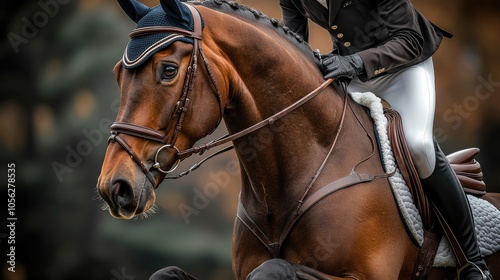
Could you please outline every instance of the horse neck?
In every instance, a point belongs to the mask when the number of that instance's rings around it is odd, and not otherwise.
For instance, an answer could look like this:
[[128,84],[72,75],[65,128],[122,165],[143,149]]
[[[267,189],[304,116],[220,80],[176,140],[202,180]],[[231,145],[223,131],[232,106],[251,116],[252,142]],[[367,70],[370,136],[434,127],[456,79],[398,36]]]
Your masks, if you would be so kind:
[[[258,22],[248,22],[229,15],[217,15],[214,26],[210,25],[211,13],[204,13],[206,25],[204,32],[210,33],[210,44],[217,44],[212,50],[220,50],[219,56],[225,58],[224,66],[229,94],[225,117],[225,123],[230,133],[238,132],[280,111],[316,88],[324,81],[311,53],[307,54],[285,36],[278,35],[279,31]],[[324,91],[301,107],[269,126],[261,129],[235,142],[236,150],[241,164],[243,181],[242,200],[252,200],[257,204],[264,204],[270,212],[271,204],[287,204],[301,196],[331,145],[340,121],[344,99],[329,86]],[[340,153],[336,158],[342,162],[351,162],[338,157],[349,157]],[[318,183],[330,180],[323,176]],[[275,209],[282,206],[274,205]],[[274,200],[267,198],[280,198]]]

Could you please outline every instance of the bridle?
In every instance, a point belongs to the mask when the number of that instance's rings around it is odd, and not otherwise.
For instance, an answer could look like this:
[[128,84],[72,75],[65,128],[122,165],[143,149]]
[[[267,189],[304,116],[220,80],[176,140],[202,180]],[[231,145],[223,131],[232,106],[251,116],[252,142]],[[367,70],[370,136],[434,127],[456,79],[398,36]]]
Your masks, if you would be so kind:
[[[132,31],[130,35],[131,38],[156,33],[176,33],[193,39],[193,48],[190,61],[184,82],[180,99],[178,100],[166,129],[166,133],[162,133],[150,128],[124,122],[114,122],[111,126],[111,135],[108,140],[108,144],[117,142],[131,157],[141,169],[153,186],[156,187],[156,182],[150,170],[150,168],[154,168],[163,173],[167,174],[173,172],[178,166],[182,158],[177,156],[177,161],[174,164],[169,170],[163,170],[158,160],[159,155],[162,150],[169,149],[174,149],[177,155],[180,153],[180,151],[175,145],[178,135],[182,128],[183,121],[189,104],[189,97],[193,89],[197,71],[197,63],[199,55],[201,54],[204,64],[215,90],[215,94],[218,100],[220,112],[219,119],[219,124],[221,122],[223,113],[222,99],[210,67],[206,58],[201,48],[202,28],[201,17],[196,9],[186,4],[189,9],[193,17],[194,27],[194,32],[178,28],[165,26],[158,26],[138,28]],[[147,166],[119,134],[124,134],[157,142],[163,144],[156,152],[153,165],[150,167]],[[169,137],[168,132],[173,128],[173,132]]]
[[[111,134],[108,140],[108,145],[111,143],[118,143],[130,156],[140,168],[152,185],[156,188],[156,181],[150,169],[153,168],[167,175],[177,169],[181,160],[195,154],[202,154],[209,149],[240,138],[249,134],[267,125],[273,124],[277,120],[299,107],[314,97],[321,92],[332,83],[333,79],[329,79],[323,82],[319,87],[289,106],[270,117],[232,135],[226,135],[213,141],[181,151],[175,145],[179,133],[182,129],[182,125],[187,109],[189,102],[189,96],[193,90],[194,83],[196,76],[198,55],[201,55],[208,75],[214,88],[214,92],[218,100],[220,112],[218,124],[221,122],[223,115],[223,110],[222,98],[217,86],[213,73],[210,67],[201,47],[202,33],[202,28],[201,17],[198,11],[190,5],[186,5],[189,9],[193,17],[194,25],[194,31],[190,31],[178,28],[165,26],[158,26],[138,28],[131,32],[130,37],[132,38],[154,33],[176,33],[193,39],[193,49],[190,62],[185,78],[181,96],[176,104],[165,133],[143,126],[133,124],[124,122],[115,122],[110,126]],[[150,166],[143,162],[140,158],[120,135],[123,134],[148,140],[163,144],[155,153],[154,163]],[[158,160],[160,152],[166,149],[174,149],[177,156],[177,160],[169,170],[164,170]],[[228,147],[210,156],[187,171],[178,176],[165,178],[172,179],[180,178],[199,166],[203,162],[210,158],[233,148],[234,147]],[[169,137],[168,132],[173,129],[173,133]],[[216,124],[214,131],[218,126]]]

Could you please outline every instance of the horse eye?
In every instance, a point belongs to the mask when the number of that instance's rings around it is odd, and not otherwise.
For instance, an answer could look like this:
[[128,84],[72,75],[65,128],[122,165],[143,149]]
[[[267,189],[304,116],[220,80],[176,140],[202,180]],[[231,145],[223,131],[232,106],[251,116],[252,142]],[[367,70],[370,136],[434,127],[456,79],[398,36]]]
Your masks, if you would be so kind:
[[178,72],[178,68],[172,65],[167,65],[165,66],[164,67],[161,75],[161,79],[165,79],[169,80],[174,78],[177,74]]

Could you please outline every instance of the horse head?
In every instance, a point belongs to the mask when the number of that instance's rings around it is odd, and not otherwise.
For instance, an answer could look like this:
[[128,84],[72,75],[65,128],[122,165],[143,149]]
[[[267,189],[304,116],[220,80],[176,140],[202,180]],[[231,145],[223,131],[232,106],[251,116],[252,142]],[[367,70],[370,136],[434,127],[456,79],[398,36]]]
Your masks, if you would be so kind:
[[[176,0],[161,0],[161,5],[150,8],[135,0],[119,0],[120,5],[129,17],[137,23],[137,28],[133,31],[122,60],[116,65],[114,70],[121,94],[119,111],[115,122],[111,128],[111,135],[97,186],[98,192],[108,205],[109,211],[114,217],[128,219],[148,211],[154,205],[156,188],[170,171],[172,171],[183,158],[177,153],[192,146],[196,141],[210,133],[217,127],[222,117],[222,99],[215,82],[218,72],[213,72],[207,68],[203,71],[196,65],[203,64],[199,49],[201,38],[202,23],[196,11],[191,11],[188,6]],[[198,89],[209,89],[213,92],[204,92],[190,93]]]

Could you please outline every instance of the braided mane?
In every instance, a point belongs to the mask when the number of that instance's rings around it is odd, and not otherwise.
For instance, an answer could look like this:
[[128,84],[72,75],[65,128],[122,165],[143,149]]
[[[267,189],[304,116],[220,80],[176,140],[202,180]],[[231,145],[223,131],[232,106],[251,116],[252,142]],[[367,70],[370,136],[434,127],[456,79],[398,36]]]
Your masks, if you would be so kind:
[[207,0],[209,1],[197,2],[192,2],[195,4],[200,4],[208,8],[221,11],[227,14],[233,14],[239,16],[241,16],[246,19],[256,21],[270,28],[274,28],[280,34],[285,38],[286,38],[293,44],[299,47],[303,51],[306,56],[310,56],[316,59],[309,45],[302,37],[302,36],[292,31],[286,26],[282,25],[276,18],[271,18],[257,10],[233,1],[221,0]]

